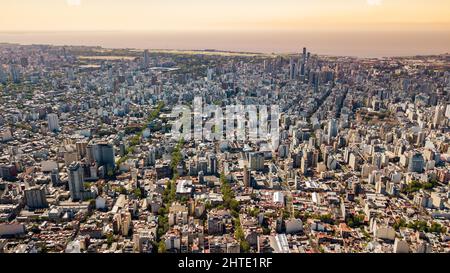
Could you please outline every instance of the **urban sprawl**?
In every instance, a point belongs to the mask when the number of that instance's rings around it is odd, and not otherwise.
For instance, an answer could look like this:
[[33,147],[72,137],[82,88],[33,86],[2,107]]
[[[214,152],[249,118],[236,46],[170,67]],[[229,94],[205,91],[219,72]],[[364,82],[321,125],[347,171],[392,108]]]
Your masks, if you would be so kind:
[[[215,51],[179,51],[116,49],[94,47],[0,44],[0,253],[333,253],[450,253],[450,55],[402,57],[374,59],[315,55],[305,48],[297,54],[263,54]],[[222,117],[221,122],[243,128],[276,129],[278,136],[268,134],[256,140],[245,135],[230,134],[225,138],[217,134],[214,111],[195,113],[195,98],[222,111],[232,105],[278,107],[279,115],[266,114],[266,119],[251,120],[246,112]],[[173,111],[180,104],[192,109],[192,128],[181,128],[193,134],[195,138],[174,137],[181,116]],[[211,136],[194,128],[210,128]],[[265,116],[261,107],[254,116]]]

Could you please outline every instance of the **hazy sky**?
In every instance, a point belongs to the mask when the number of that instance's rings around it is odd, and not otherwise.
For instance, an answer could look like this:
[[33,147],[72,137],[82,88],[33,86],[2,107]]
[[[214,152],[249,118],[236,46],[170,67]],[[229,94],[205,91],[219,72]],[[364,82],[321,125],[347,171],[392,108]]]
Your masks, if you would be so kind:
[[258,30],[346,30],[391,30],[395,29],[420,31],[450,30],[450,0],[445,0],[0,0],[0,31],[69,31],[102,30],[165,31]]

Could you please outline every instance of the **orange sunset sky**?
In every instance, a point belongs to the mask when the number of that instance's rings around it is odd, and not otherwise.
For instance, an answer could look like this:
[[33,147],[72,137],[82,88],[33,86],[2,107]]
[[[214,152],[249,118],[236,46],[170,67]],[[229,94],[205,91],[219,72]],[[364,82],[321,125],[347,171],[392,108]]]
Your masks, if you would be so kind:
[[1,0],[0,31],[111,31],[115,30],[136,31],[180,31],[243,30],[334,30],[390,30],[394,29],[405,30],[450,30],[450,0],[444,0],[270,0],[125,0]]

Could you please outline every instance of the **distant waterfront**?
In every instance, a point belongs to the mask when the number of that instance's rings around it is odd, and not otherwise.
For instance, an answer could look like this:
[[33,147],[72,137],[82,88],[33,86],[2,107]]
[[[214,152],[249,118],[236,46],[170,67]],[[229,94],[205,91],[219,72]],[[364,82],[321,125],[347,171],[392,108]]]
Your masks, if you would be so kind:
[[254,32],[250,33],[240,32],[216,32],[212,33],[200,32],[181,33],[169,32],[164,33],[136,32],[0,32],[0,42],[30,44],[77,45],[98,46],[113,48],[160,49],[202,50],[207,49],[269,53],[283,53],[298,52],[301,47],[305,46],[316,49],[314,53],[329,55],[366,57],[401,56],[442,54],[450,52],[450,31],[426,31],[409,32],[401,31],[383,32],[379,31],[365,32],[338,32],[328,33],[324,31],[314,32]]

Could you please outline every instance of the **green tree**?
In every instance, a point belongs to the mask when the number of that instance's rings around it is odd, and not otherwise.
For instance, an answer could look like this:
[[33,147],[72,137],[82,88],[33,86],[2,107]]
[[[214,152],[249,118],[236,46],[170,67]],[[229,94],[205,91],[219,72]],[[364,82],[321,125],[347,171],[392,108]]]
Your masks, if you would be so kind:
[[394,229],[398,231],[401,230],[399,229],[407,226],[406,220],[403,218],[402,218],[398,220],[397,219],[393,226]]
[[106,236],[106,238],[108,246],[111,246],[114,241],[114,235],[112,233],[108,233]]
[[161,241],[160,241],[158,245],[158,253],[165,253],[167,251],[166,248],[165,242]]
[[135,194],[136,198],[140,199],[142,196],[142,192],[140,188],[136,188],[134,191],[134,196]]
[[241,252],[245,253],[249,253],[251,248],[249,243],[245,240],[243,242],[242,240],[240,244]]

